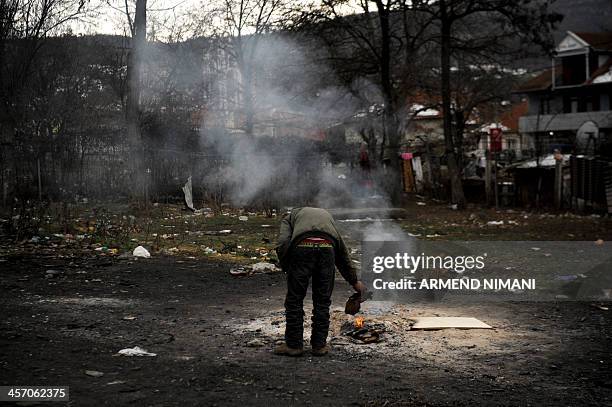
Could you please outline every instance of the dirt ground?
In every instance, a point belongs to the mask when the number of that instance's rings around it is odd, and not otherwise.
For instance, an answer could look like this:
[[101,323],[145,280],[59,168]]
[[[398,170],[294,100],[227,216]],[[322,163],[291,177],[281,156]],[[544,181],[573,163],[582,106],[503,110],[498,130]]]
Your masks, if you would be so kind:
[[[506,405],[511,406],[612,405],[611,311],[584,303],[504,303],[462,306],[434,303],[391,304],[365,303],[365,321],[384,323],[388,330],[382,343],[363,345],[351,343],[340,333],[340,325],[352,319],[340,310],[351,291],[347,284],[337,280],[332,313],[332,354],[317,359],[308,353],[299,359],[272,355],[273,343],[282,337],[283,323],[284,274],[278,273],[239,277],[229,275],[230,267],[252,257],[195,255],[191,252],[167,254],[161,247],[149,260],[106,254],[92,246],[85,250],[69,250],[60,243],[48,244],[35,251],[31,242],[4,243],[0,256],[0,302],[3,314],[0,330],[0,383],[4,385],[70,385],[70,405],[136,405],[141,406],[198,405],[286,405],[441,406]],[[464,238],[482,233],[485,239],[568,239],[572,240],[611,239],[610,219],[481,210],[459,212],[439,207],[434,217],[430,203],[411,207],[410,218],[396,221],[404,230],[432,238]],[[474,316],[493,326],[492,330],[409,331],[409,318],[416,316]],[[234,236],[238,243],[267,239],[275,233],[276,220],[254,218],[245,223],[227,219],[228,226],[217,221],[214,227],[242,227],[249,237]],[[118,350],[139,346],[158,355],[153,357],[116,356]],[[344,222],[343,229],[360,230],[361,222]],[[87,369],[104,373],[97,378],[84,374]],[[505,225],[488,225],[487,221],[503,219]],[[263,223],[275,226],[260,231]]]

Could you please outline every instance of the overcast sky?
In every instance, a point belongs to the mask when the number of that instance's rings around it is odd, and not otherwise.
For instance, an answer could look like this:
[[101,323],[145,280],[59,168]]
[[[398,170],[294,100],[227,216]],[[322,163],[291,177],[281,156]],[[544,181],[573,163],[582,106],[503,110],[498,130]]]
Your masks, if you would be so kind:
[[[92,34],[96,33],[105,34],[123,34],[127,27],[125,11],[125,2],[122,0],[94,0],[90,3],[92,10],[92,15],[88,17],[83,21],[76,22],[71,25],[73,32],[77,34]],[[211,3],[204,0],[148,0],[148,29],[149,31],[154,27],[158,29],[165,25],[170,25],[174,22],[187,18],[187,13],[191,13],[198,12],[203,10],[203,4]],[[129,0],[128,3],[133,17],[135,0]]]
[[[180,24],[188,19],[195,13],[201,16],[214,7],[215,3],[219,4],[220,0],[148,0],[148,32],[152,30],[163,31],[165,26]],[[83,22],[74,23],[70,26],[75,34],[123,34],[126,29],[125,0],[91,0],[90,4],[93,10],[93,15]],[[356,0],[351,6],[342,7],[342,14],[356,13],[360,11]],[[127,0],[133,16],[135,0]],[[304,0],[303,3],[317,3],[321,0]]]

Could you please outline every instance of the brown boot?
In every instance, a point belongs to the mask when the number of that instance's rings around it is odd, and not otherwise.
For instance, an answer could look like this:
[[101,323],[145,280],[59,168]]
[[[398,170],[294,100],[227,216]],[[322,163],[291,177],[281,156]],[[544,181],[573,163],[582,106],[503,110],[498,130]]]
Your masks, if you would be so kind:
[[327,345],[325,345],[321,347],[313,347],[312,350],[312,355],[315,356],[323,356],[328,354],[330,350],[330,346],[326,344]]
[[303,348],[293,348],[289,347],[286,343],[283,342],[275,347],[274,352],[274,354],[280,355],[293,356],[300,356],[304,353]]

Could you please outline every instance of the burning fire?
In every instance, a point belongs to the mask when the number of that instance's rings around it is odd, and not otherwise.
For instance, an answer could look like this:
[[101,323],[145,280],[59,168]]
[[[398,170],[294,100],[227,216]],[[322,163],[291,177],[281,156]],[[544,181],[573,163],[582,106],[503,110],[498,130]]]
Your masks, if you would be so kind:
[[364,318],[360,316],[358,317],[356,317],[354,321],[354,327],[358,329],[363,328],[364,324]]

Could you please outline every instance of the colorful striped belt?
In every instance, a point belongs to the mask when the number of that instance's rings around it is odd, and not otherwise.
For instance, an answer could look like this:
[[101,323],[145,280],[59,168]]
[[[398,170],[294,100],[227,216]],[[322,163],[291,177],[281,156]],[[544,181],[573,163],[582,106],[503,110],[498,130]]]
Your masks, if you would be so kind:
[[309,237],[300,241],[296,246],[299,247],[320,247],[333,248],[333,243],[331,240],[324,238],[313,237]]

